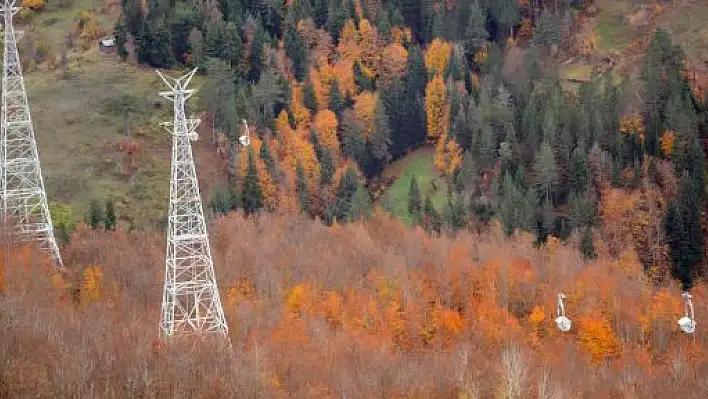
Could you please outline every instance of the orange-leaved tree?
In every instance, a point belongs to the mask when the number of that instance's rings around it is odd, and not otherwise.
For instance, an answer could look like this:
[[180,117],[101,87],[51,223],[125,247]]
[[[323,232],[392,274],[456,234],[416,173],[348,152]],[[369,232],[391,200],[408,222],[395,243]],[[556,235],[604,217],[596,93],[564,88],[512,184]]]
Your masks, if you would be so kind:
[[426,91],[426,96],[425,100],[427,120],[427,126],[428,138],[432,141],[438,140],[446,135],[448,130],[449,110],[446,88],[441,75],[437,75],[427,83]]
[[589,316],[581,317],[578,321],[578,327],[579,331],[578,338],[581,344],[589,353],[593,362],[598,363],[610,358],[619,356],[621,353],[621,346],[619,341],[616,336],[610,323],[606,318],[598,314],[594,314]]
[[675,131],[671,130],[667,130],[662,132],[659,139],[660,143],[660,147],[662,154],[668,158],[670,158],[673,153],[675,147],[676,139],[677,135]]

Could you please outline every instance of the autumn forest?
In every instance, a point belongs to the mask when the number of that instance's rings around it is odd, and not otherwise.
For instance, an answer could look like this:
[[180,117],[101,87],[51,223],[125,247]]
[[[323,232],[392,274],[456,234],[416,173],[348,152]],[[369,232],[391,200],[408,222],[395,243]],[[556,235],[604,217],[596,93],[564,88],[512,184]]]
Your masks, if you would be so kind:
[[[209,142],[209,163],[197,159],[216,275],[229,329],[230,346],[219,340],[161,340],[157,332],[165,261],[165,225],[157,222],[141,230],[123,222],[112,201],[92,201],[82,222],[54,217],[67,270],[57,270],[32,246],[5,246],[0,271],[0,397],[179,398],[265,397],[270,398],[599,398],[708,397],[708,336],[702,318],[708,311],[705,155],[708,150],[708,94],[688,55],[667,29],[647,29],[640,57],[595,67],[586,79],[569,78],[562,72],[567,59],[600,60],[597,39],[583,30],[584,22],[598,11],[600,0],[217,0],[122,0],[115,28],[116,61],[174,73],[198,67],[200,88],[188,111],[203,118],[200,140]],[[676,321],[685,314],[681,292],[691,292],[698,324],[693,334],[682,333]],[[572,329],[564,333],[555,326],[557,293],[563,291]],[[420,161],[430,153],[432,176],[401,170]],[[250,125],[250,146],[240,146],[238,138],[245,133],[243,119]],[[41,13],[40,0],[22,4]],[[649,2],[654,13],[664,12],[660,2]]]

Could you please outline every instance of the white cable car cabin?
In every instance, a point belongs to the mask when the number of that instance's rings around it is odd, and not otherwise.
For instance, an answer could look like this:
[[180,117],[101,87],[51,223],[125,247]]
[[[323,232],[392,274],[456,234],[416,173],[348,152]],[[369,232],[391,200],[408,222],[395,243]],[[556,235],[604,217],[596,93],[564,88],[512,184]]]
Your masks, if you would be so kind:
[[685,308],[685,316],[678,320],[679,327],[682,331],[689,334],[694,332],[697,324],[694,317],[694,311],[692,303],[692,296],[689,292],[685,292],[681,295],[684,300]]
[[246,130],[246,134],[239,137],[239,142],[244,146],[248,146],[250,143],[250,135],[248,125],[246,120],[244,118],[243,122],[245,126]]
[[564,332],[568,332],[571,328],[573,322],[565,316],[565,310],[563,301],[566,297],[564,293],[562,292],[558,294],[557,309],[557,316],[555,320],[558,329]]

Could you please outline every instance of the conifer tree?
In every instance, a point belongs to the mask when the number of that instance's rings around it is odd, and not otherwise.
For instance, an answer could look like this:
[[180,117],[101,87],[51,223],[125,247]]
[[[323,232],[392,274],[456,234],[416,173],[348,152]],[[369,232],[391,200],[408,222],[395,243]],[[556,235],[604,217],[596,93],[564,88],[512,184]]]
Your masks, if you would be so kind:
[[331,184],[334,171],[334,165],[333,160],[332,153],[330,149],[325,148],[323,152],[321,161],[320,170],[320,185],[327,185]]
[[313,4],[312,17],[316,28],[323,28],[327,24],[328,18],[329,8],[329,4],[328,0],[313,0]]
[[117,218],[114,205],[114,201],[110,198],[106,202],[106,209],[104,222],[104,226],[106,231],[115,231],[117,224]]
[[370,213],[372,204],[370,195],[364,186],[360,183],[358,183],[357,188],[352,200],[352,220],[356,220],[367,217]]
[[335,78],[331,83],[328,95],[329,101],[329,109],[335,113],[339,117],[344,109],[344,101],[341,94],[338,82]]
[[391,144],[391,132],[389,119],[384,106],[381,100],[378,100],[375,106],[375,113],[373,130],[369,138],[369,147],[372,157],[378,164],[378,169],[381,170],[386,166],[391,159],[391,155],[389,153],[389,147]]
[[315,152],[316,157],[319,162],[322,162],[323,152],[324,154],[324,148],[320,142],[319,136],[318,135],[315,131],[314,129],[310,129],[310,131],[309,138]]
[[124,62],[128,58],[128,53],[127,49],[125,45],[127,41],[127,29],[124,22],[124,18],[121,17],[115,27],[116,44],[117,48],[117,53]]
[[703,245],[704,235],[701,227],[700,210],[703,203],[697,191],[703,187],[697,187],[695,182],[688,173],[684,173],[680,183],[677,199],[670,201],[665,218],[665,227],[670,256],[673,265],[672,274],[681,281],[684,290],[689,290],[693,285],[693,281],[697,272],[696,267],[703,258]]
[[412,174],[410,186],[408,194],[408,202],[407,209],[408,213],[411,217],[414,222],[414,224],[418,224],[422,219],[422,199],[416,176]]
[[353,199],[359,186],[358,178],[355,170],[350,167],[346,171],[337,188],[335,196],[335,200],[334,215],[338,221],[344,222],[352,220],[353,212]]
[[361,91],[373,91],[374,87],[372,80],[367,76],[363,73],[360,62],[356,60],[353,65],[353,71],[354,79],[355,83],[360,90]]
[[[378,32],[386,44],[390,44],[391,40],[391,26],[385,13],[383,7],[378,7],[376,18],[376,27]],[[366,1],[362,1],[362,4],[367,2]]]
[[89,206],[89,213],[88,217],[90,226],[95,230],[100,225],[104,222],[105,218],[102,207],[100,203],[97,199],[91,199]]
[[592,231],[590,227],[586,227],[583,232],[580,242],[580,248],[579,248],[585,259],[593,259],[597,256],[594,245]]
[[222,53],[225,60],[229,62],[233,71],[239,76],[242,76],[244,69],[243,63],[244,49],[243,41],[236,25],[232,22],[228,22],[224,29],[223,37],[224,47]]
[[489,35],[485,26],[485,18],[477,0],[473,0],[470,7],[469,16],[464,33],[464,44],[465,52],[468,57],[472,56],[485,45]]
[[581,147],[577,147],[573,152],[570,159],[570,164],[568,182],[569,192],[583,193],[588,186],[590,179],[590,172],[586,156],[584,151]]
[[275,160],[272,154],[267,142],[263,141],[261,145],[259,157],[263,160],[271,176],[275,176],[275,166],[276,168]]
[[246,214],[251,214],[261,209],[263,205],[263,195],[257,173],[256,159],[254,155],[252,147],[249,147],[248,152],[248,164],[241,194],[242,206]]
[[303,81],[307,74],[307,46],[304,40],[298,31],[297,32],[296,23],[293,15],[291,12],[286,19],[284,37],[285,50],[287,57],[291,59],[293,63],[293,70],[296,80]]
[[442,221],[439,214],[435,208],[430,197],[431,196],[426,196],[423,208],[424,222],[424,226],[428,232],[433,231],[440,234],[442,226]]
[[318,106],[315,93],[314,87],[311,80],[308,78],[305,82],[303,90],[303,102],[305,107],[308,108],[313,115],[318,111]]
[[262,64],[263,45],[260,32],[257,31],[254,35],[251,45],[248,60],[248,71],[247,78],[250,82],[254,83],[259,81],[261,76]]

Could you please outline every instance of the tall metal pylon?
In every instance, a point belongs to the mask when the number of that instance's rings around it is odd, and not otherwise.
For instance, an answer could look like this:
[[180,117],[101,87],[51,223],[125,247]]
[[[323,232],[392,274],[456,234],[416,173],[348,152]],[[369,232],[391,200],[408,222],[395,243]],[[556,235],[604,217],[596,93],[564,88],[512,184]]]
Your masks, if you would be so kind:
[[218,291],[202,205],[191,147],[191,141],[196,141],[198,137],[195,130],[201,120],[188,118],[185,114],[185,102],[196,91],[187,88],[197,68],[177,79],[167,78],[157,71],[158,75],[171,90],[158,93],[163,97],[171,100],[174,104],[174,121],[162,123],[173,136],[172,160],[165,277],[160,328],[163,337],[168,338],[178,334],[202,332],[215,332],[227,336],[228,330]]
[[2,212],[4,222],[14,222],[16,227],[12,233],[20,242],[36,241],[45,254],[50,256],[55,266],[63,268],[63,264],[55,238],[46,196],[30,112],[17,45],[17,41],[22,37],[22,32],[14,30],[13,17],[21,8],[15,6],[17,0],[0,0],[0,10],[3,16],[3,36],[4,42],[3,63],[0,153]]

